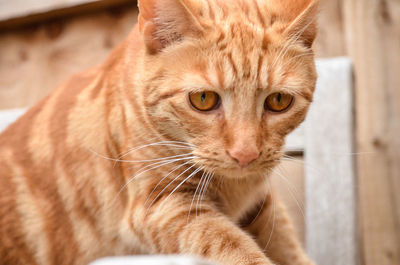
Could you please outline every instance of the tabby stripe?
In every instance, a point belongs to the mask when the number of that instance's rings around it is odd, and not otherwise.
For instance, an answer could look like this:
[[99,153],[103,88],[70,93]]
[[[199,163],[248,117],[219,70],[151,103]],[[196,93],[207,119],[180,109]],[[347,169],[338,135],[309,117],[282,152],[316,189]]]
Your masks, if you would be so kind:
[[[46,218],[44,209],[49,205],[46,201],[40,199],[36,194],[32,194],[32,190],[28,185],[24,176],[23,169],[20,165],[14,164],[12,165],[13,171],[12,175],[13,177],[13,181],[16,187],[17,199],[17,206],[16,210],[18,211],[21,217],[21,222],[23,225],[23,229],[25,236],[25,241],[30,245],[34,247],[34,251],[36,258],[40,264],[48,264],[48,259],[51,253],[48,253],[49,247],[49,241],[43,234],[45,227]],[[15,155],[11,155],[13,158]]]
[[[58,146],[54,155],[57,160],[62,159],[61,169],[68,178],[75,190],[71,191],[78,197],[75,201],[75,209],[82,217],[89,218],[89,222],[93,225],[94,219],[88,215],[83,207],[85,204],[79,189],[78,189],[74,175],[70,171],[74,166],[73,157],[77,154],[72,154],[66,142],[68,135],[68,118],[75,105],[78,104],[78,95],[87,87],[92,84],[95,84],[96,80],[93,80],[93,76],[88,74],[84,76],[76,76],[70,79],[67,85],[70,89],[64,89],[57,97],[57,104],[58,108],[54,109],[52,117],[49,121],[51,126],[57,126],[51,132],[51,138],[54,146]],[[52,256],[53,264],[68,264],[73,263],[79,251],[78,245],[73,235],[73,226],[69,216],[65,209],[60,196],[53,180],[48,186],[51,186],[51,193],[47,195],[50,198],[55,197],[51,200],[57,205],[55,212],[59,213],[53,217],[58,220],[49,225],[49,231],[52,233],[50,246],[53,248],[52,253],[56,256]],[[69,246],[70,253],[66,252],[63,246],[58,242],[66,242]],[[57,228],[53,226],[56,224],[63,224],[63,228]],[[54,172],[48,172],[46,175],[54,177]],[[57,165],[53,164],[53,170]],[[61,252],[65,255],[60,255]]]
[[144,103],[146,107],[152,107],[156,105],[161,101],[173,97],[177,94],[182,92],[182,89],[178,88],[165,92],[161,92],[157,91],[157,97],[152,98],[151,101],[149,101],[145,99],[145,101]]
[[[102,73],[103,68],[96,68],[91,71],[92,72],[98,71],[101,72],[95,75],[94,80],[92,75],[90,75],[90,72],[85,75],[90,78],[89,80],[93,80],[93,88],[91,91],[91,94],[90,99],[93,100],[97,99],[101,94],[101,92],[107,85],[105,82],[104,77]],[[87,84],[85,83],[81,84],[85,86]],[[85,82],[85,80],[81,80],[84,82]],[[78,85],[79,87],[79,82]]]
[[261,74],[264,60],[264,56],[262,55],[261,54],[258,61],[257,72],[257,79],[258,85],[259,87],[263,87],[264,85],[261,79]]
[[64,171],[61,166],[55,166],[58,173],[57,184],[58,191],[61,195],[65,205],[66,210],[70,213],[70,217],[72,221],[73,234],[78,242],[82,253],[89,254],[92,249],[95,249],[96,244],[101,243],[101,237],[94,230],[92,225],[84,218],[82,216],[76,208],[77,206],[76,204],[77,200],[75,197],[76,193],[68,175]]
[[209,16],[213,21],[215,18],[215,14],[213,8],[213,7],[210,2],[209,0],[206,0],[207,5],[208,5]]
[[[11,140],[15,163],[23,169],[21,174],[23,175],[27,186],[31,193],[36,197],[38,202],[47,204],[43,207],[44,227],[44,234],[48,239],[48,243],[49,247],[48,251],[49,255],[48,260],[49,264],[72,264],[75,260],[75,255],[58,255],[57,253],[67,254],[66,249],[70,250],[74,253],[78,253],[78,248],[74,238],[71,232],[72,230],[70,221],[55,186],[54,176],[52,169],[52,163],[39,164],[35,164],[32,157],[26,151],[21,154],[21,150],[23,151],[28,149],[33,126],[32,121],[40,110],[42,105],[32,108],[22,119],[26,122],[20,122],[14,127],[19,133],[17,138],[10,137]],[[66,241],[68,245],[68,248],[65,247]]]
[[[11,181],[13,177],[11,177],[13,173],[10,167],[5,164],[0,164],[0,171],[2,175],[0,177],[0,188],[1,192],[0,201],[0,217],[1,215],[0,224],[0,261],[5,264],[21,265],[25,264],[36,265],[37,263],[32,251],[28,246],[25,238],[27,234],[23,233],[24,227],[21,221],[21,215],[16,211],[18,203],[17,202],[17,195],[18,195],[15,184]],[[18,256],[18,262],[16,259]]]
[[[69,264],[74,264],[79,247],[72,233],[72,224],[62,202],[60,195],[55,186],[53,171],[51,171],[47,168],[36,167],[30,160],[26,159],[24,160],[18,159],[19,166],[23,167],[23,174],[30,190],[40,202],[47,204],[42,206],[43,212],[45,233],[48,239],[49,255],[48,263],[56,265]],[[70,251],[76,254],[67,253]]]
[[246,1],[240,0],[240,3],[239,1],[242,10],[245,15],[245,16],[248,21],[251,21],[250,14],[250,8],[247,2],[247,0]]
[[253,5],[255,6],[257,14],[258,19],[261,24],[262,28],[265,28],[266,26],[264,18],[260,10],[260,8],[258,4],[258,0],[253,0]]
[[[220,46],[220,44],[225,38],[226,37],[225,34],[219,26],[217,26],[220,32],[219,36],[216,41],[217,46]],[[223,50],[221,47],[220,50]]]
[[220,88],[224,88],[225,84],[225,77],[224,70],[222,68],[222,63],[220,62],[216,62],[215,69],[217,73],[217,77],[219,85]]
[[270,42],[269,34],[268,36],[265,32],[263,38],[262,42],[262,46],[261,44],[263,52],[266,52],[268,49],[268,47],[271,41]]
[[236,76],[238,75],[238,70],[233,59],[232,54],[230,51],[228,54],[228,59],[232,67],[233,71]]
[[132,202],[130,202],[131,206],[129,212],[129,219],[128,217],[129,226],[130,230],[134,233],[142,244],[146,246],[151,247],[153,246],[152,242],[148,239],[151,239],[145,234],[146,232],[144,228],[144,224],[143,221],[146,215],[146,207],[143,207],[143,200],[136,198],[134,198]]

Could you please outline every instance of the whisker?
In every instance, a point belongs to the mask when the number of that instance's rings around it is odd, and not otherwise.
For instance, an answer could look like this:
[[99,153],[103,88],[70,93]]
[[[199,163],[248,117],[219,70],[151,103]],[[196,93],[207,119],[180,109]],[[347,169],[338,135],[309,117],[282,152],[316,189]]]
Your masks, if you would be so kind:
[[203,167],[199,167],[201,168],[198,168],[187,177],[173,189],[170,193],[166,198],[164,201],[164,202],[167,201],[170,196],[172,196],[175,191],[180,187],[188,180],[196,174],[203,169]]
[[291,158],[293,157],[288,157],[284,156],[279,160],[291,162],[303,165],[305,167],[308,169],[312,170],[320,176],[324,177],[330,174],[325,173],[318,169],[299,159]]
[[133,152],[147,147],[156,146],[165,146],[176,147],[193,149],[195,146],[191,144],[179,141],[159,141],[161,142],[157,142],[144,145],[135,147],[129,150],[123,154],[118,157],[118,159],[120,159]]
[[203,200],[204,197],[208,187],[211,181],[214,176],[214,173],[211,173],[207,181],[206,181],[204,189],[202,194],[200,198],[200,209],[202,208],[202,204]]
[[187,156],[192,155],[192,153],[184,153],[186,154],[182,154],[165,157],[158,158],[152,159],[134,160],[125,160],[109,158],[101,155],[102,154],[97,154],[100,156],[105,159],[116,162],[131,163],[136,163],[149,162],[160,161],[169,159],[174,158],[184,157]]
[[[273,231],[274,231],[275,221],[276,207],[275,200],[273,198],[273,192],[271,186],[271,182],[270,184],[269,178],[267,178],[267,182],[269,187],[269,189],[271,192],[271,198],[273,205],[273,210],[272,225],[271,232],[268,240],[265,247],[264,248],[264,252],[267,249],[272,239]],[[271,216],[269,216],[267,224],[268,226],[270,219]]]
[[[331,152],[327,153],[330,155],[343,156],[351,156],[366,155],[375,154],[376,152],[371,151],[369,151],[364,152],[349,152],[351,153],[344,152],[346,153]],[[281,153],[290,158],[294,158],[293,157],[286,154],[288,152],[302,152],[305,150],[303,149],[287,149],[289,150],[281,151],[275,151],[275,153]]]
[[192,162],[193,161],[188,161],[183,164],[179,165],[173,169],[156,184],[158,185],[156,185],[148,196],[144,205],[147,205],[147,203],[149,199],[154,192],[165,179],[167,178],[174,172],[180,168]]
[[[188,222],[190,215],[191,211],[194,201],[194,200],[199,189],[200,185],[202,182],[206,173],[206,171],[203,171],[202,176],[201,175],[200,179],[199,183],[198,183],[194,194],[192,199],[188,214],[187,221]],[[196,215],[197,217],[197,214]]]
[[255,217],[254,217],[252,221],[249,225],[251,225],[255,222],[262,211],[266,201],[266,199],[268,196],[270,192],[270,188],[267,184],[267,189],[268,191],[264,197],[263,200],[262,204],[258,212]]
[[[195,158],[195,156],[186,156],[184,157],[174,158],[162,160],[158,161],[142,167],[135,172],[136,175],[142,172],[142,171],[155,165],[161,164],[165,163],[170,164],[169,162],[175,162],[182,161]],[[131,169],[134,168],[133,166],[129,168]]]
[[160,161],[172,159],[184,157],[191,156],[195,156],[191,153],[186,153],[184,154],[175,155],[171,156],[158,158],[153,159],[137,160],[123,160],[120,162],[131,163],[136,163],[149,162]]
[[148,208],[150,208],[153,204],[161,195],[169,186],[185,173],[189,170],[196,166],[197,163],[193,165],[186,169],[171,181],[169,183],[166,187],[165,186],[158,195],[153,199]]
[[290,195],[291,195],[292,199],[294,199],[299,210],[302,215],[302,216],[305,221],[305,215],[303,210],[304,206],[305,205],[301,204],[294,194],[293,190],[291,190],[289,185],[293,186],[287,178],[278,172],[274,170],[272,171],[288,184],[286,187],[287,187]]
[[143,168],[138,170],[140,173],[135,174],[135,175],[128,180],[127,183],[125,183],[117,194],[115,199],[114,199],[112,203],[115,203],[115,201],[123,190],[135,179],[141,175],[149,171],[166,165],[176,162],[184,160],[196,158],[193,156],[191,157],[181,158],[179,159],[175,159],[167,161],[157,162],[153,164],[145,166],[148,167],[154,165],[156,165],[148,169],[141,171]]
[[207,183],[209,176],[210,178],[211,172],[208,172],[204,179],[203,183],[202,184],[199,192],[197,196],[197,199],[195,211],[196,217],[197,217],[199,202],[199,201],[201,197],[202,192],[206,183]]
[[[293,192],[293,196],[296,198],[301,197],[301,192],[297,189],[295,185],[289,181],[289,178],[284,175],[288,175],[287,171],[285,169],[282,165],[278,165],[277,168],[281,174],[280,177],[289,185],[288,188],[289,189]],[[299,201],[298,202],[299,205],[300,203],[301,209],[304,209],[304,203],[302,203]],[[275,173],[277,173],[276,171]]]

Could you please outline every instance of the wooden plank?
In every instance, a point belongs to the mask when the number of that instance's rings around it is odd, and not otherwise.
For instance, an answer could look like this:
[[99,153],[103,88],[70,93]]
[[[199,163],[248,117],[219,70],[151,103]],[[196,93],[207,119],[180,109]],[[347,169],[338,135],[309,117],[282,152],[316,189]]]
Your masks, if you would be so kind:
[[128,0],[43,0],[39,1],[35,0],[15,0],[11,1],[7,0],[0,0],[0,30],[9,29],[56,18],[64,17],[89,12],[98,11],[105,8],[114,7],[124,5],[129,5],[133,6],[136,5],[136,1]]
[[355,64],[356,89],[357,135],[357,148],[360,153],[357,157],[357,168],[358,172],[360,231],[362,241],[361,250],[364,258],[363,263],[367,265],[387,265],[400,264],[400,136],[400,4],[399,0],[367,0],[361,1],[349,0],[344,2],[346,33],[348,51]]
[[320,14],[318,23],[319,27],[317,38],[313,46],[317,57],[330,58],[328,57],[346,56],[346,48],[345,37],[343,27],[343,8],[341,2],[344,0],[321,0],[320,9]]
[[315,99],[310,109],[305,125],[306,145],[305,152],[306,174],[306,239],[307,251],[317,264],[332,265],[357,265],[356,214],[355,176],[353,162],[353,129],[352,86],[352,70],[350,61],[346,58],[338,58],[331,60],[319,60],[317,69],[319,77],[315,94]]
[[137,8],[133,6],[116,8],[111,11],[104,11],[93,14],[71,18],[41,25],[35,28],[0,33],[0,109],[24,108],[31,106],[46,95],[72,75],[102,62],[116,46],[124,40],[137,21]]

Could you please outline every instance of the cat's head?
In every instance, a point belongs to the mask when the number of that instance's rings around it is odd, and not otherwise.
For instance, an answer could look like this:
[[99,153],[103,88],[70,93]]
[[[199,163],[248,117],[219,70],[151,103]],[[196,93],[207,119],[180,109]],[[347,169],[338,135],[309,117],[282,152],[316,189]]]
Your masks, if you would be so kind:
[[139,0],[139,25],[146,48],[143,82],[146,111],[149,118],[158,132],[172,140],[183,141],[191,144],[195,147],[192,153],[196,156],[195,162],[209,170],[213,170],[228,177],[238,177],[250,174],[264,172],[275,165],[282,154],[285,136],[300,124],[304,119],[313,94],[316,78],[313,54],[311,47],[316,34],[317,0],[309,0]]

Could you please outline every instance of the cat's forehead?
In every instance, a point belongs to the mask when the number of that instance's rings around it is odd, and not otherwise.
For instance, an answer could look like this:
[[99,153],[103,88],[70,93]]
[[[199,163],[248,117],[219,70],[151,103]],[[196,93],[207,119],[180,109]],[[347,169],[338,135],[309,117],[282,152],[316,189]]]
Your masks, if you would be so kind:
[[[207,0],[208,12],[202,12],[201,24],[208,22],[213,26],[208,27],[205,34],[201,38],[191,39],[175,49],[176,53],[170,54],[168,61],[165,65],[177,64],[181,60],[181,66],[171,70],[186,84],[181,87],[200,90],[210,88],[222,90],[230,90],[234,92],[246,92],[250,91],[254,93],[260,90],[272,90],[276,88],[290,87],[296,90],[301,90],[300,85],[303,83],[298,81],[304,74],[297,59],[307,52],[307,48],[290,40],[283,32],[288,25],[284,15],[277,16],[277,9],[268,9],[268,4],[264,3],[269,1],[233,1]],[[186,78],[182,78],[182,73],[185,73]],[[311,61],[304,63],[309,66]]]

